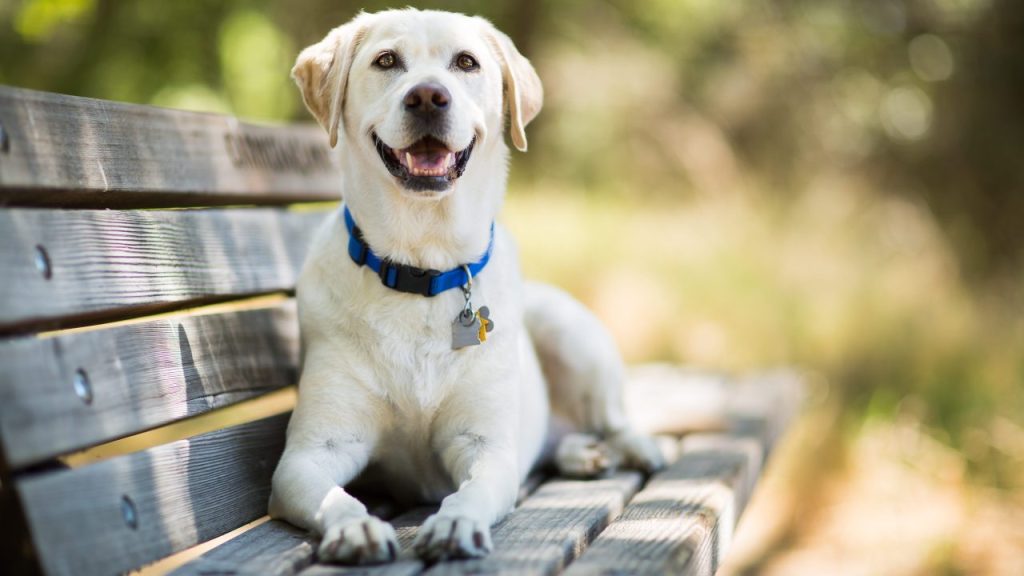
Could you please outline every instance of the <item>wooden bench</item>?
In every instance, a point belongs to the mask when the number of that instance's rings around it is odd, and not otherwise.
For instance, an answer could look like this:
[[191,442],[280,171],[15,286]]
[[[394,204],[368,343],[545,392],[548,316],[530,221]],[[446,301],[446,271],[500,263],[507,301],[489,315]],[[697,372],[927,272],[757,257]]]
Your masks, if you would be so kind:
[[[668,420],[651,425],[689,433],[668,443],[680,453],[671,466],[649,480],[631,471],[589,482],[536,476],[524,487],[521,505],[494,530],[495,552],[485,559],[425,566],[405,550],[401,562],[386,566],[349,568],[314,564],[315,540],[300,530],[265,518],[271,474],[281,451],[298,369],[298,333],[292,291],[309,237],[325,213],[337,207],[337,170],[320,129],[312,126],[257,126],[221,116],[165,110],[0,87],[0,502],[4,574],[117,574],[153,564],[177,574],[269,574],[570,573],[713,573],[718,566],[767,455],[799,404],[800,380],[784,373],[735,381],[656,365],[636,369],[629,390],[632,410]],[[400,510],[380,501],[370,507],[393,522],[406,548],[430,509]],[[654,399],[658,412],[642,406]]]

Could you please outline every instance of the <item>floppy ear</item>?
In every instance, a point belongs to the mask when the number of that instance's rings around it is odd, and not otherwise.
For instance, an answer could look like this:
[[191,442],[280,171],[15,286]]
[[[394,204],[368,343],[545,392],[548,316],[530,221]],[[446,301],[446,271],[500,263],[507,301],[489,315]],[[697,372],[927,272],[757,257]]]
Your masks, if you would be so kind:
[[357,19],[334,29],[321,41],[304,49],[299,55],[291,71],[291,75],[301,91],[305,105],[329,135],[331,148],[336,145],[341,121],[347,82],[355,49],[366,30]]
[[543,88],[539,77],[529,61],[519,53],[510,38],[487,23],[488,31],[487,35],[501,63],[504,88],[505,104],[509,117],[509,125],[512,142],[517,149],[524,152],[528,149],[525,131],[526,125],[535,118],[542,108],[543,100]]

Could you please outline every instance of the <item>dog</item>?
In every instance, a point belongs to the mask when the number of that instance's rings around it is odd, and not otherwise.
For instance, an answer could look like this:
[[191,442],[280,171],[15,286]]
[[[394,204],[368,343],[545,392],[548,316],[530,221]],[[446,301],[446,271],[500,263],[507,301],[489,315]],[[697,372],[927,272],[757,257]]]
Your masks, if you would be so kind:
[[[495,220],[505,194],[509,150],[505,142],[505,125],[515,149],[527,151],[526,127],[542,108],[543,92],[538,74],[507,37],[483,18],[412,8],[360,14],[299,54],[292,73],[306,105],[339,150],[343,205],[316,233],[296,288],[304,358],[297,403],[288,427],[286,446],[273,477],[269,514],[322,535],[317,557],[322,561],[359,564],[393,561],[399,552],[395,532],[343,488],[358,476],[383,485],[400,502],[441,503],[420,529],[413,550],[426,561],[483,556],[492,549],[490,527],[514,508],[520,484],[542,457],[546,444],[563,474],[587,477],[620,465],[652,471],[664,464],[654,440],[632,431],[622,408],[623,364],[609,334],[592,314],[560,289],[522,281],[512,238]],[[551,437],[568,426],[571,432]]]

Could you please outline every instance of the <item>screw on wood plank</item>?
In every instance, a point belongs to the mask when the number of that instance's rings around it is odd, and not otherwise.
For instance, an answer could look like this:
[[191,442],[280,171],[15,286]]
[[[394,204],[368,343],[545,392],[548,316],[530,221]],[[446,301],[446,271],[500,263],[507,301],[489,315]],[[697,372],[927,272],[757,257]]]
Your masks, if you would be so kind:
[[93,392],[89,378],[84,369],[78,369],[75,374],[73,385],[76,394],[86,405],[90,405],[93,400]]
[[5,154],[9,152],[10,148],[9,136],[5,128],[0,123],[0,153]]
[[128,495],[123,495],[121,506],[123,518],[127,526],[134,530],[137,529],[138,525],[137,511],[134,503]]
[[50,258],[45,248],[41,245],[36,245],[35,264],[36,268],[47,281],[52,278],[52,270]]

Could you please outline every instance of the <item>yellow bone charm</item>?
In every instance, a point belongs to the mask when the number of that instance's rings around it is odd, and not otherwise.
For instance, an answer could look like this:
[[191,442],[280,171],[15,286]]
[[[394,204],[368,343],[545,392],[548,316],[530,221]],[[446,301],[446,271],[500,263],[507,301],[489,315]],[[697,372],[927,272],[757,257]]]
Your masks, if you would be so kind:
[[487,333],[493,330],[494,326],[494,322],[489,319],[489,309],[487,306],[483,306],[476,311],[476,316],[479,321],[479,339],[481,343],[487,341]]

